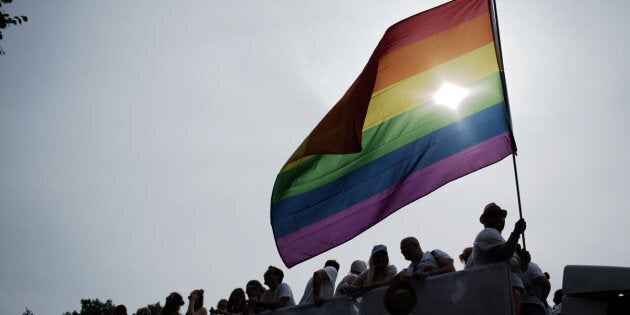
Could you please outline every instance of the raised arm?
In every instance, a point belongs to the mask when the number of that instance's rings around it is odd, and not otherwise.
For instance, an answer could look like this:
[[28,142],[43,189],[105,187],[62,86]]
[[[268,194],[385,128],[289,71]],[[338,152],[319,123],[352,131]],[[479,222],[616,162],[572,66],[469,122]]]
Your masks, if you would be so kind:
[[520,235],[524,232],[526,228],[526,221],[522,218],[516,222],[514,230],[506,242],[500,245],[498,245],[488,250],[488,254],[492,259],[494,261],[505,261],[513,256],[517,246]]

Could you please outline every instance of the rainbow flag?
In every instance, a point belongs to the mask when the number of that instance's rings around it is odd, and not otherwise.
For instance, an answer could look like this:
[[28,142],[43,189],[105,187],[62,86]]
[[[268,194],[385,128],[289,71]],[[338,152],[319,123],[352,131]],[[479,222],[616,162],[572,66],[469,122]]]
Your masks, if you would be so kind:
[[493,23],[493,13],[489,0],[455,0],[398,22],[387,30],[360,75],[341,99],[314,129],[282,168],[275,181],[271,201],[271,222],[278,250],[285,264],[290,267],[348,241],[404,206],[453,180],[499,161],[516,151],[509,116]]

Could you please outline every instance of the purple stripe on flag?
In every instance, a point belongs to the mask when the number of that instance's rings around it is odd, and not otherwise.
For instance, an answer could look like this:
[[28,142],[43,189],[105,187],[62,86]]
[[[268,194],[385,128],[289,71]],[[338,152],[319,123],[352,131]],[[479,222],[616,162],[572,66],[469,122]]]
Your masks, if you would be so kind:
[[276,240],[277,247],[287,267],[291,267],[301,262],[332,248],[349,240],[385,218],[402,207],[428,194],[449,182],[501,160],[512,153],[512,146],[510,134],[506,132],[475,145],[411,174],[401,182],[332,216],[305,227]]

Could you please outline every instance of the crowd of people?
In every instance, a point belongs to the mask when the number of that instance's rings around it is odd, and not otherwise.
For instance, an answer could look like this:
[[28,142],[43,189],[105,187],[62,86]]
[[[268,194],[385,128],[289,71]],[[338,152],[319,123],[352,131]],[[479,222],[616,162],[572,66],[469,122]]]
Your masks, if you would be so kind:
[[[389,263],[388,248],[380,243],[372,248],[368,262],[356,260],[351,264],[349,272],[335,286],[340,266],[335,260],[328,260],[321,269],[314,271],[312,277],[308,280],[302,297],[297,304],[312,304],[319,306],[332,297],[344,295],[355,297],[373,289],[399,283],[420,283],[430,277],[455,271],[453,258],[447,253],[439,249],[424,252],[417,238],[410,236],[400,241],[400,253],[411,263],[400,271]],[[504,228],[507,211],[494,203],[490,203],[484,209],[479,219],[484,228],[476,236],[471,247],[465,247],[459,257],[466,269],[476,268],[502,261],[509,262],[514,312],[519,315],[542,314],[561,314],[560,302],[562,297],[560,289],[554,296],[555,305],[551,308],[547,301],[550,289],[549,276],[532,260],[529,252],[521,248],[518,242],[526,227],[526,221],[520,218],[506,241],[501,234]],[[204,305],[204,291],[200,289],[192,291],[189,295],[185,315],[220,315],[254,314],[262,311],[294,306],[296,302],[289,284],[285,283],[283,270],[269,265],[263,276],[265,287],[257,279],[247,282],[245,289],[237,288],[232,291],[227,299],[222,299],[213,307],[208,310]],[[161,315],[178,315],[185,302],[179,293],[173,292],[166,299]],[[137,314],[151,315],[149,309],[139,309]]]

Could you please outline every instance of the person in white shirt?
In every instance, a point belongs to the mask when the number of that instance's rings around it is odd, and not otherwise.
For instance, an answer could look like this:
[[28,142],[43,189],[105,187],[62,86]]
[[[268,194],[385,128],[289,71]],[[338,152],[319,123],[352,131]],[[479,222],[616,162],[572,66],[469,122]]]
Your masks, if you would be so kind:
[[323,304],[324,300],[332,297],[334,292],[336,279],[337,277],[339,267],[339,263],[334,260],[327,260],[323,268],[314,272],[313,275],[307,282],[302,299],[300,300],[299,304],[313,303],[317,306],[321,306]]
[[494,203],[486,205],[482,214],[479,219],[484,226],[484,230],[480,231],[474,240],[472,253],[465,265],[465,269],[469,269],[502,261],[510,262],[513,291],[513,298],[517,315],[520,311],[522,297],[525,287],[521,279],[520,275],[531,259],[528,252],[524,250],[520,252],[520,259],[515,254],[519,238],[526,228],[526,223],[523,218],[519,219],[516,223],[513,231],[507,241],[500,235],[505,226],[505,219],[507,215],[507,210],[503,209]]
[[270,265],[264,276],[264,283],[270,288],[264,292],[258,302],[256,302],[256,307],[260,307],[271,310],[295,305],[295,303],[290,286],[287,284],[282,282],[284,275],[282,271],[278,268]]
[[344,295],[348,293],[346,291],[350,286],[354,280],[358,277],[359,274],[367,269],[367,265],[365,261],[361,260],[355,260],[351,265],[349,274],[344,277],[339,283],[334,294],[336,296]]
[[550,283],[541,269],[535,262],[529,262],[527,270],[523,274],[523,278],[526,288],[526,293],[523,297],[522,306],[522,313],[527,314],[544,314],[549,307],[547,300],[548,295],[550,291]]
[[402,253],[405,259],[411,262],[409,267],[399,273],[397,277],[404,281],[408,281],[411,279],[418,281],[424,280],[428,277],[455,271],[452,257],[443,251],[438,249],[431,251],[423,252],[418,240],[414,237],[407,237],[402,240],[400,244],[401,253]]

